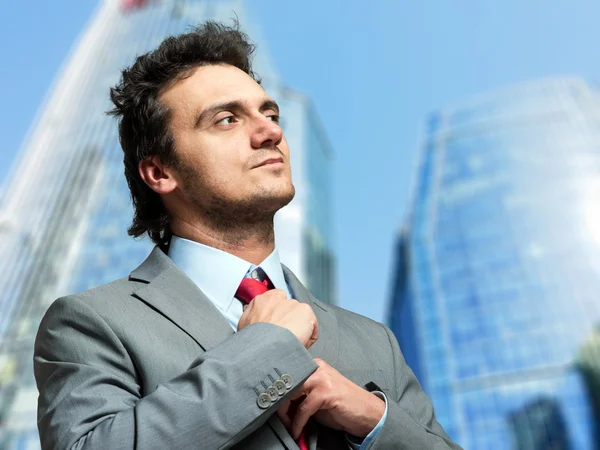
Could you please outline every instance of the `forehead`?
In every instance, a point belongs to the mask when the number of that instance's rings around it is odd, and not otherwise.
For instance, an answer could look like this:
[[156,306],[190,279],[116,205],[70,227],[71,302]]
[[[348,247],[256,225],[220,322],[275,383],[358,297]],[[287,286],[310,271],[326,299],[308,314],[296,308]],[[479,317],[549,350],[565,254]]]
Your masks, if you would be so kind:
[[268,96],[260,85],[247,74],[234,66],[226,65],[209,65],[196,68],[187,76],[176,81],[165,89],[159,96],[159,100],[168,106],[175,115],[194,113],[215,104],[236,100],[244,100],[261,102]]

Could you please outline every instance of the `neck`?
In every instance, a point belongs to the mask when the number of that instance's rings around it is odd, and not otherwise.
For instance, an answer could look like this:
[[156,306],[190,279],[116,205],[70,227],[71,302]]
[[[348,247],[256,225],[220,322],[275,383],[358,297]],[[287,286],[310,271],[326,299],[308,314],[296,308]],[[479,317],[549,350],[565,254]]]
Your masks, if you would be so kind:
[[262,263],[274,250],[274,235],[273,218],[251,223],[229,223],[226,227],[222,226],[216,227],[212,226],[206,221],[196,221],[172,220],[171,227],[173,234],[226,252],[236,256],[255,265]]

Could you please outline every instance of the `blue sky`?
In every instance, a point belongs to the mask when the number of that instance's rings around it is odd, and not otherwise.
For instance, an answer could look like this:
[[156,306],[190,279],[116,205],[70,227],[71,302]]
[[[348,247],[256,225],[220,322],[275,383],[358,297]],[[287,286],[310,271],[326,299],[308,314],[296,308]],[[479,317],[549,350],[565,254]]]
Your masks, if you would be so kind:
[[[268,48],[286,84],[311,96],[335,150],[334,186],[338,292],[341,305],[381,321],[389,298],[394,239],[406,212],[422,123],[430,111],[511,83],[548,76],[577,74],[596,84],[599,76],[600,4],[591,0],[419,1],[379,0],[368,2],[353,0],[305,0],[301,2],[266,0],[248,0],[248,15],[260,25]],[[74,42],[96,8],[97,0],[5,1],[0,7],[0,49],[2,53],[0,127],[0,181],[1,185],[45,94]]]

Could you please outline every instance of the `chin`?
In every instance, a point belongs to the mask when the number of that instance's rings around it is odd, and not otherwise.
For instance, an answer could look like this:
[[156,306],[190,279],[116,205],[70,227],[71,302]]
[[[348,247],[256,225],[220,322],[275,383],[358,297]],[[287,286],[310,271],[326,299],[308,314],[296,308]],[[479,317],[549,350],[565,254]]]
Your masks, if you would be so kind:
[[267,189],[263,190],[260,194],[255,197],[256,202],[261,205],[261,209],[275,212],[282,208],[291,202],[295,195],[295,187],[290,183],[284,186],[279,186],[275,188]]

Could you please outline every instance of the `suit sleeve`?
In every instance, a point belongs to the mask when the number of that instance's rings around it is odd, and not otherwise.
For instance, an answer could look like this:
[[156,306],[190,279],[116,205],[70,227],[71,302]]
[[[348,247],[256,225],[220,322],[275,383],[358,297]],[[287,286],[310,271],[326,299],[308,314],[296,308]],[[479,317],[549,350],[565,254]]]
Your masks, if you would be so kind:
[[434,417],[434,411],[430,400],[421,387],[414,374],[405,361],[396,338],[388,327],[384,327],[391,345],[394,364],[394,377],[396,385],[397,398],[388,397],[388,414],[384,423],[372,445],[367,448],[371,450],[420,450],[424,449],[441,450],[462,450],[460,446],[452,441]]
[[[316,370],[317,365],[298,339],[289,330],[271,324],[259,323],[246,327],[196,359],[184,373],[162,384],[151,395],[143,396],[133,360],[110,326],[88,305],[75,297],[65,297],[54,302],[41,322],[36,339],[34,354],[34,372],[39,392],[38,409],[38,425],[42,449],[155,449],[200,447],[214,449],[224,449],[236,444],[265,423],[283,401]],[[263,410],[258,406],[256,386],[268,375],[278,379],[275,368],[292,376],[293,384],[286,394]]]

